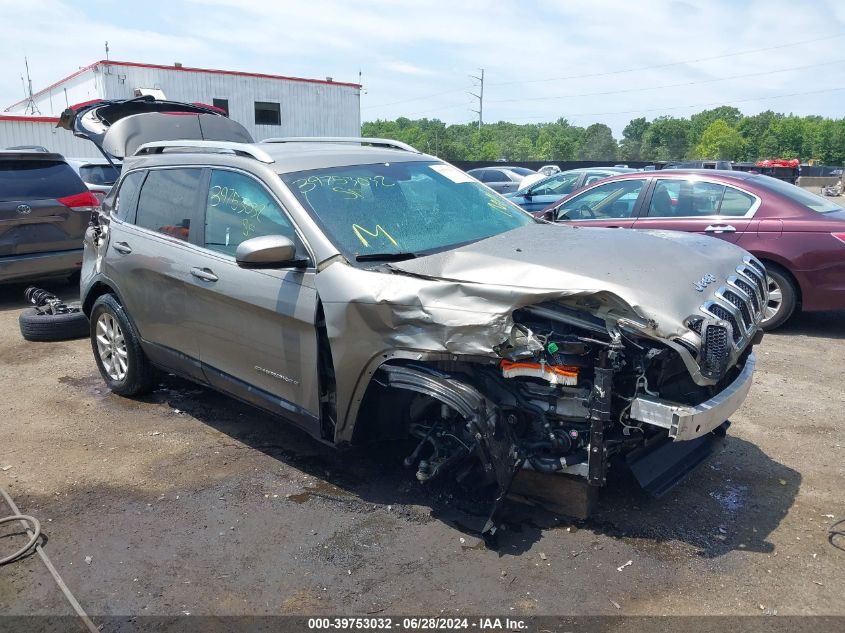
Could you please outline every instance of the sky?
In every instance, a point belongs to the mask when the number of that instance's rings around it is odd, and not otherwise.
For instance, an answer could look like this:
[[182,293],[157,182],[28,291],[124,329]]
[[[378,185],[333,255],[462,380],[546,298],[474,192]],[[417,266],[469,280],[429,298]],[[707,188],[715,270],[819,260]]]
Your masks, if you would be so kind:
[[484,122],[536,123],[564,118],[577,125],[606,122],[618,138],[630,118],[686,115],[721,104],[734,105],[748,115],[765,110],[840,118],[845,116],[845,3],[841,0],[637,0],[519,0],[456,1],[322,0],[299,1],[231,0],[116,2],[97,0],[75,3],[58,0],[0,0],[5,35],[0,40],[0,111],[25,96],[21,80],[27,56],[35,91],[104,56],[104,42],[109,41],[110,59],[258,72],[349,81],[362,83],[362,120],[434,117],[451,124],[477,120],[478,74],[484,68]]

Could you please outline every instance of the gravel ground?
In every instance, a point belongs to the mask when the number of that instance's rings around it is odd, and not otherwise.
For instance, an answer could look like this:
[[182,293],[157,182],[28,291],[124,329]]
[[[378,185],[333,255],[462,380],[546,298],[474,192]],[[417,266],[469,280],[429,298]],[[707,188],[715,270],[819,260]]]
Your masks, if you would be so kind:
[[[845,614],[845,551],[828,542],[828,525],[845,516],[845,312],[803,315],[762,342],[753,390],[734,420],[724,449],[667,496],[657,501],[642,494],[626,477],[616,477],[602,495],[595,519],[579,523],[511,505],[506,510],[507,527],[496,550],[483,549],[464,527],[478,520],[469,501],[450,497],[447,491],[425,489],[383,449],[337,453],[261,412],[184,381],[166,376],[152,395],[135,401],[110,394],[98,375],[87,340],[34,344],[21,340],[17,323],[23,287],[0,287],[0,485],[9,491],[23,512],[38,516],[48,537],[47,552],[87,612],[100,615],[257,614],[652,614]],[[63,614],[71,611],[36,555],[0,569],[0,614]],[[22,537],[9,525],[0,527],[0,551],[10,551]],[[70,298],[76,289],[55,284],[51,288]]]

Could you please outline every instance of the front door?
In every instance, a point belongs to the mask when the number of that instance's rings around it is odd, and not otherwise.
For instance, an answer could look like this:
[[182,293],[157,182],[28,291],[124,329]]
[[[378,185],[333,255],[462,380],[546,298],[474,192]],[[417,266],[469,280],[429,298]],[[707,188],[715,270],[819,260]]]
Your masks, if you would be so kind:
[[675,230],[710,235],[731,242],[736,242],[748,226],[760,200],[751,194],[721,183],[691,178],[659,178],[655,182],[651,198],[636,221],[633,228]]
[[247,239],[267,235],[284,235],[292,239],[304,258],[306,251],[289,218],[281,205],[259,180],[245,173],[223,169],[212,169],[205,192],[202,248],[186,262],[191,280],[189,319],[199,341],[200,357],[209,384],[284,416],[314,432],[318,429],[319,404],[318,397],[316,317],[317,303],[313,268],[248,269],[238,266],[234,256],[238,245]]

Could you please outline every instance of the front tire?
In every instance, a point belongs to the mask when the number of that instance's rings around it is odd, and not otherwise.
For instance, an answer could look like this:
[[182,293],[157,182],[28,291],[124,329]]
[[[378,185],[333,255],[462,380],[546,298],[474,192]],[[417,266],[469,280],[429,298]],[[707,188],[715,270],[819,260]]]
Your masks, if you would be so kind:
[[90,319],[90,333],[92,348],[99,371],[110,389],[116,394],[124,396],[136,396],[147,392],[152,388],[155,378],[155,370],[142,350],[138,333],[127,316],[123,307],[113,294],[105,294],[98,298],[93,306]]
[[797,303],[797,289],[789,274],[779,267],[772,264],[766,264],[766,269],[768,281],[769,300],[764,309],[764,316],[761,326],[766,331],[774,330],[784,324],[794,313]]

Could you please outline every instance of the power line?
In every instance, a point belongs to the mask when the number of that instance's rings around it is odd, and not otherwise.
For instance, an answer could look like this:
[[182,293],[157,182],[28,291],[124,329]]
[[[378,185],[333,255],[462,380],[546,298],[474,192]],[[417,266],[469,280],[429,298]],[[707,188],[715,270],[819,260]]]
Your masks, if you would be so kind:
[[[543,78],[531,80],[524,80],[508,82],[487,82],[487,86],[498,86],[523,84],[586,78],[608,76],[640,71],[664,68],[686,64],[715,60],[786,48],[808,43],[820,42],[843,37],[845,33],[798,41],[784,44],[723,54],[719,55],[679,61],[656,65],[621,69],[596,73]],[[392,106],[415,101],[424,100],[448,94],[463,92],[463,89],[453,89],[404,99],[386,103],[364,106],[361,110]]]
[[387,103],[366,106],[361,109],[370,109],[384,107],[406,103],[408,102],[421,100],[454,93],[463,92],[465,89],[456,89],[415,97],[409,98]]
[[768,75],[816,67],[843,63],[845,59],[838,59],[830,61],[788,68],[778,69],[716,78],[656,86],[632,88],[626,89],[597,92],[541,97],[518,98],[488,101],[490,103],[502,103],[552,100],[591,96],[602,96],[678,87],[726,81],[734,79]]
[[542,78],[531,80],[521,80],[517,81],[488,83],[492,86],[499,86],[546,82],[607,76],[632,72],[665,68],[679,65],[703,62],[756,53],[763,52],[795,46],[807,43],[811,43],[844,37],[845,33],[834,35],[767,47],[687,60],[666,63],[657,65],[629,68],[603,72],[564,76]]

